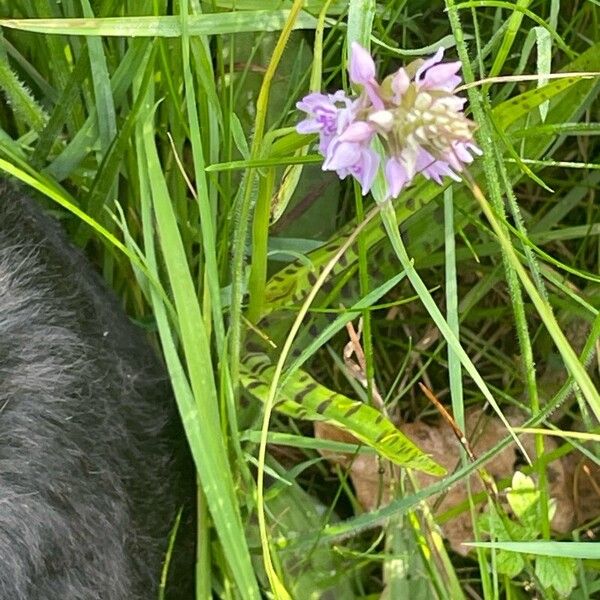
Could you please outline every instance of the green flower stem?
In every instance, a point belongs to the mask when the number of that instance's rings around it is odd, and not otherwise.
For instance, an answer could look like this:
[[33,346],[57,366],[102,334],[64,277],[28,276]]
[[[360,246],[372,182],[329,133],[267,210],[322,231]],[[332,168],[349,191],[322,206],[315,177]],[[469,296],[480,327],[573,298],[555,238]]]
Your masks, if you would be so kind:
[[[275,170],[271,167],[260,180],[259,189],[253,221],[252,248],[252,260],[248,288],[250,300],[247,316],[250,322],[254,323],[258,321],[263,313],[267,272],[267,261],[268,239],[271,210],[276,221],[279,208],[273,202],[273,193],[275,182]],[[317,91],[321,89],[322,75],[322,62],[323,40],[327,11],[332,0],[327,0],[320,13],[315,33],[312,68],[310,82],[310,91]],[[286,187],[290,188],[283,195],[287,197],[283,202],[283,207],[287,204],[296,186],[303,167],[302,163],[293,166],[286,160],[288,166],[281,182],[280,194],[282,194],[287,182],[292,182]],[[304,146],[300,151],[299,158],[305,158],[309,146]]]
[[[253,188],[256,172],[256,168],[250,168],[245,179],[245,184],[242,194],[241,205],[237,216],[233,242],[231,303],[230,320],[230,362],[231,380],[234,391],[238,389],[239,379],[239,363],[241,352],[241,324],[244,281],[244,256],[249,223],[251,215]],[[250,158],[258,158],[261,153],[262,144],[271,85],[273,78],[296,20],[304,4],[304,0],[295,0],[291,9],[287,20],[283,28],[266,71],[257,100],[257,112],[255,121],[253,142],[251,147]],[[261,260],[260,256],[253,256],[253,260]],[[261,258],[266,261],[266,254]]]
[[[371,320],[371,312],[369,308],[365,308],[362,312],[363,330],[363,345],[366,367],[367,390],[369,403],[372,404],[373,398],[374,367],[373,354],[373,346]],[[360,292],[361,297],[366,296],[370,291],[370,287],[367,258],[367,249],[365,240],[365,236],[359,236],[357,241],[358,249],[359,278]],[[361,223],[364,219],[364,211],[363,200],[359,185],[355,181],[354,188],[357,221]]]
[[251,323],[256,323],[262,314],[265,300],[265,290],[267,275],[267,259],[271,200],[273,193],[275,181],[275,169],[269,168],[265,175],[260,177],[258,190],[258,194],[252,226],[252,260],[248,288],[250,300],[247,317]]
[[[454,211],[452,187],[448,187],[444,192],[445,255],[445,264],[446,310],[448,324],[456,337],[460,339],[458,303],[458,288],[456,267],[455,244]],[[448,366],[453,416],[460,429],[465,433],[465,423],[464,400],[460,359],[452,349],[448,346]],[[461,459],[466,462],[466,455],[461,448]]]
[[[537,386],[535,364],[522,295],[519,290],[518,296],[512,296],[512,288],[510,296],[518,298],[518,303],[513,302],[519,342],[521,349],[528,396],[532,413],[537,414],[540,409],[540,400]],[[541,519],[541,533],[545,540],[550,538],[549,499],[550,501],[547,477],[547,464],[543,461],[537,461],[538,488],[540,493]],[[507,174],[503,164],[499,169],[502,177],[510,211],[519,232],[526,239],[527,233],[524,221]],[[530,247],[523,243],[523,252],[536,287],[544,301],[548,304],[548,299],[541,274],[534,253]],[[545,452],[545,444],[544,435],[536,434],[534,438],[536,457],[541,458]],[[503,210],[503,205],[501,200],[494,202],[494,210]],[[496,161],[500,166],[501,160],[496,149]],[[504,227],[505,234],[507,234],[506,227]]]

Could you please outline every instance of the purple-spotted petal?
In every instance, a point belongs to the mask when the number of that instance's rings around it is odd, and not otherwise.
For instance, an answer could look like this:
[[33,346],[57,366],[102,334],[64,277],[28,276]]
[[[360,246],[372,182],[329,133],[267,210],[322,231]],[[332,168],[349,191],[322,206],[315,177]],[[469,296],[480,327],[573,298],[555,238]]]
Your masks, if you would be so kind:
[[347,175],[352,175],[361,185],[363,195],[367,193],[371,188],[377,173],[380,159],[378,154],[370,148],[360,143],[343,142],[337,138],[331,144],[329,148],[327,157],[323,165],[323,170],[332,170],[336,171],[340,179],[344,179]]
[[363,195],[366,195],[370,190],[372,186],[378,170],[380,159],[379,155],[373,149],[367,148],[369,149],[363,149],[360,160],[360,163],[354,166],[352,170],[354,177],[358,180],[361,185]]
[[341,142],[349,142],[360,143],[370,141],[375,133],[374,127],[365,121],[356,121],[350,124],[340,135],[338,139]]
[[402,189],[408,183],[410,179],[406,170],[403,164],[395,158],[392,158],[387,161],[385,168],[385,175],[388,186],[388,197],[393,198],[397,197]]
[[319,133],[319,150],[324,157],[328,154],[329,146],[336,135],[348,127],[354,120],[358,105],[347,97],[343,91],[339,91],[333,94],[310,93],[297,103],[297,107],[308,114],[308,118],[298,123],[296,129],[300,134]]
[[462,80],[456,73],[461,69],[461,62],[452,62],[450,63],[444,63],[433,66],[427,70],[420,83],[420,89],[437,89],[452,92]]
[[315,133],[321,130],[321,124],[314,119],[308,118],[296,124],[296,131],[301,134],[306,134]]
[[315,109],[325,107],[335,109],[330,99],[327,95],[315,92],[314,92],[307,95],[301,100],[296,103],[296,107],[303,112],[312,113]]
[[327,156],[329,149],[331,143],[335,137],[334,135],[325,134],[321,131],[319,141],[319,151],[322,156]]
[[359,144],[347,142],[340,142],[338,138],[330,144],[328,150],[326,159],[323,165],[323,170],[337,170],[343,168],[350,168],[360,160],[361,152],[361,147]]
[[310,116],[296,126],[299,133],[312,133],[318,131],[324,131],[330,133],[334,133],[337,128],[337,117],[340,110],[326,95],[315,93],[311,93],[297,103],[296,107],[306,113]]
[[416,72],[415,79],[418,82],[420,82],[423,74],[425,71],[434,65],[438,64],[442,60],[444,53],[444,48],[440,47],[437,51],[435,55],[429,59],[425,60]]
[[356,84],[365,85],[370,82],[374,81],[376,72],[375,68],[375,64],[369,52],[356,42],[353,42],[351,48],[351,54],[348,68],[351,81]]

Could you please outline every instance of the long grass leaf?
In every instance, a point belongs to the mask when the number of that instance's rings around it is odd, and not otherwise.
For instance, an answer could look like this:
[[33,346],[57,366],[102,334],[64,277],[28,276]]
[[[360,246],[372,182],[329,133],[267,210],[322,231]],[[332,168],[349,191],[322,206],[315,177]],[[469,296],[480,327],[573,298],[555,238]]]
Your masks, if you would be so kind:
[[[175,216],[156,150],[153,131],[153,122],[148,120],[144,127],[148,176],[161,247],[173,295],[178,319],[177,323],[193,396],[193,402],[188,398],[184,399],[187,411],[181,416],[190,437],[190,444],[209,509],[231,570],[243,598],[260,598],[236,501],[236,495],[221,428],[216,387],[210,349],[199,304],[189,270]],[[184,398],[188,393],[183,389]]]
[[523,542],[465,542],[465,545],[486,548],[494,548],[498,550],[543,556],[596,560],[600,559],[600,544],[595,543],[577,542],[539,541],[525,541]]
[[[54,19],[0,19],[0,27],[4,27],[37,33],[94,36],[157,37],[178,37],[182,35],[181,22],[179,16],[140,16],[138,17],[129,17]],[[289,19],[290,10],[258,10],[196,15],[189,17],[189,35],[218,35],[248,32],[280,31]],[[295,21],[292,29],[315,29],[317,21],[314,16],[302,12]]]

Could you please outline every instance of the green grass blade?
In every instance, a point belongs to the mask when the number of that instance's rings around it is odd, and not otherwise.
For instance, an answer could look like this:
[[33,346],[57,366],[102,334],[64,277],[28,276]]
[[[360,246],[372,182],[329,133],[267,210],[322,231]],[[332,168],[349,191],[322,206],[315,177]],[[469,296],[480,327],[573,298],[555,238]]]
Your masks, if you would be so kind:
[[596,560],[600,559],[600,544],[591,542],[571,542],[541,541],[511,542],[465,542],[465,545],[486,548],[494,548],[498,550],[543,556]]
[[[145,37],[178,37],[182,35],[181,22],[179,16],[140,16],[136,17],[127,17],[55,19],[0,19],[0,26],[38,33],[92,36]],[[196,36],[218,35],[248,32],[278,31],[283,28],[290,14],[289,10],[259,10],[197,15],[189,15],[189,35]],[[317,21],[314,16],[303,12],[294,23],[293,29],[315,29]]]
[[[97,122],[102,152],[106,152],[116,134],[116,115],[106,58],[101,40],[90,37],[87,41],[93,87],[94,91]],[[87,18],[93,18],[93,14],[89,0],[82,0],[83,11]]]
[[184,388],[181,392],[188,410],[181,415],[190,439],[190,444],[213,521],[217,531],[233,576],[243,598],[260,598],[236,501],[236,494],[221,427],[210,347],[204,326],[204,322],[187,262],[171,200],[161,168],[155,145],[153,122],[149,119],[144,125],[144,136],[148,177],[161,248],[173,295],[178,319],[177,325],[184,353],[193,399],[188,398]]

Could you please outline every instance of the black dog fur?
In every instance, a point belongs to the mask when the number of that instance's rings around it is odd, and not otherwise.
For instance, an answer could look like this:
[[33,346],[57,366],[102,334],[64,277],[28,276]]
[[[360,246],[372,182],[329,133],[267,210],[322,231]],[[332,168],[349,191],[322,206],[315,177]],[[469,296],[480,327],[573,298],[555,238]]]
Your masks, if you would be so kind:
[[[70,245],[57,224],[7,182],[0,182],[0,598],[8,600],[144,600],[155,598],[170,531],[179,508],[189,500],[191,478],[184,440],[164,370],[142,334],[128,319],[83,255]],[[171,591],[166,598],[193,598],[186,566],[170,575]]]

